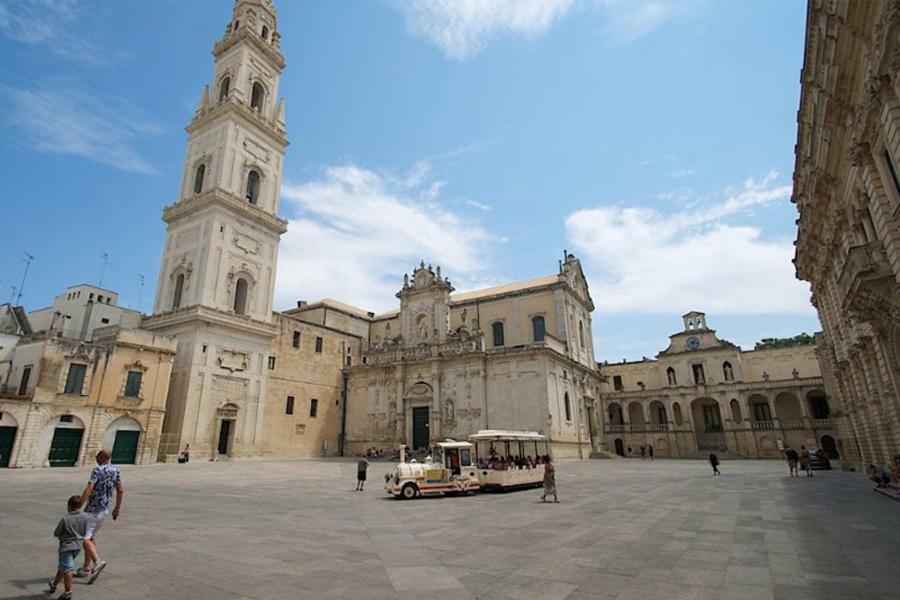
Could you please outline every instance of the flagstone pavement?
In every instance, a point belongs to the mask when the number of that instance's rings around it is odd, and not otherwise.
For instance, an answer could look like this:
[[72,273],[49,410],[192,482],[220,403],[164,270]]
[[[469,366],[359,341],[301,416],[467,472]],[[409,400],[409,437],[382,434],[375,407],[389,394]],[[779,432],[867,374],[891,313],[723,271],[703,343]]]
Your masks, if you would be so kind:
[[[383,494],[382,479],[391,463],[372,463],[367,491],[355,493],[355,462],[336,460],[267,460],[122,467],[126,493],[121,519],[108,522],[98,539],[101,554],[110,564],[94,585],[75,585],[75,599],[266,599],[275,598],[432,599],[738,599],[895,599],[900,597],[900,503],[875,493],[861,474],[818,471],[813,479],[790,479],[781,461],[724,461],[721,477],[713,477],[706,462],[686,460],[597,460],[562,462],[557,470],[561,504],[540,504],[538,491],[396,501]],[[55,545],[51,532],[64,510],[67,496],[82,491],[88,468],[0,471],[0,598],[43,599],[46,579],[55,571]]]

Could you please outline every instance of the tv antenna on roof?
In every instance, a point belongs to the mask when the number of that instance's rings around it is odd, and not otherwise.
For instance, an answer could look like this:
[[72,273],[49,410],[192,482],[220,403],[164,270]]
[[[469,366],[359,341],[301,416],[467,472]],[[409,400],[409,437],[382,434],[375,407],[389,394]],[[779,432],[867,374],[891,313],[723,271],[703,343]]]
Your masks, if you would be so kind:
[[21,283],[18,289],[18,294],[15,302],[15,306],[20,306],[21,299],[23,295],[23,292],[31,262],[35,259],[33,256],[27,252],[23,251],[24,257],[22,259],[26,264]]
[[103,287],[103,282],[107,266],[109,266],[112,264],[108,261],[109,256],[107,252],[101,252],[102,262],[101,272],[98,287]]

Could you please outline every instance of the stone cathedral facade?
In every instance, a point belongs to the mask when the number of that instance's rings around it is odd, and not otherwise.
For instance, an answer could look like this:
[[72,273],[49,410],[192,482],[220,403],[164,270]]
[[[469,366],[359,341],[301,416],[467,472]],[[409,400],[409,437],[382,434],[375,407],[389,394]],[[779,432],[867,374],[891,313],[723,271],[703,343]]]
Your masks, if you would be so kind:
[[809,281],[823,329],[818,346],[825,381],[835,400],[833,409],[845,467],[888,463],[900,454],[900,176],[900,1],[867,2],[814,0],[809,2],[796,149],[793,199],[799,212],[795,262],[798,278]]

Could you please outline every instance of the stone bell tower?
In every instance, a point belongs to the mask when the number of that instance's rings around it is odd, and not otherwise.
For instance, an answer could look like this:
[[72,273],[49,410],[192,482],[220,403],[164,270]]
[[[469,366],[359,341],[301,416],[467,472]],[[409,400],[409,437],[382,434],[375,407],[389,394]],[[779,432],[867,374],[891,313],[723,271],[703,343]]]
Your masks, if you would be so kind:
[[146,320],[143,327],[177,337],[178,349],[169,392],[160,456],[170,455],[188,442],[197,457],[253,455],[262,430],[261,422],[266,384],[266,361],[270,341],[276,334],[272,309],[279,239],[286,230],[286,221],[277,216],[286,139],[283,100],[276,101],[280,75],[286,63],[279,49],[276,12],[271,0],[236,0],[222,38],[212,47],[215,61],[211,82],[204,86],[196,113],[186,129],[189,136],[177,201],[163,210],[167,235],[157,288],[153,315]]

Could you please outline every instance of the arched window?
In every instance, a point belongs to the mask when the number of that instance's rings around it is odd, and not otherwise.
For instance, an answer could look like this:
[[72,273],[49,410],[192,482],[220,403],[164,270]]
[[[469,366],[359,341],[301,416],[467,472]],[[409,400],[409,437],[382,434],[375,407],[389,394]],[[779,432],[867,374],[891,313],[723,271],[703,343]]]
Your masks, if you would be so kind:
[[246,187],[246,200],[250,203],[255,205],[257,203],[259,195],[260,179],[259,173],[255,170],[252,170],[248,172]]
[[201,193],[203,188],[203,183],[205,172],[205,164],[200,164],[197,168],[195,172],[194,187],[194,193],[197,194]]
[[225,77],[220,84],[218,100],[221,102],[225,100],[228,96],[230,92],[230,77]]
[[252,87],[251,100],[251,107],[258,111],[262,110],[263,101],[264,97],[264,89],[262,85],[258,82],[254,82]]
[[181,307],[184,283],[185,277],[183,273],[180,273],[176,278],[174,291],[172,303],[172,310],[176,310]]
[[261,32],[261,36],[263,40],[268,40],[269,30],[267,26],[263,25],[262,28]]
[[583,349],[585,346],[585,342],[583,324],[580,320],[578,325],[579,339],[580,345]]
[[675,371],[673,367],[669,367],[666,371],[669,385],[677,385],[677,380]]
[[534,342],[540,342],[544,340],[545,334],[545,320],[543,316],[536,316],[532,318],[533,338]]
[[501,347],[505,345],[504,334],[504,326],[502,322],[495,322],[492,324],[493,346],[496,347]]
[[236,280],[234,299],[234,312],[241,315],[246,314],[248,293],[248,283],[246,279],[241,277]]
[[572,421],[571,405],[569,396],[567,392],[564,395],[564,405],[566,421]]
[[726,360],[723,364],[723,373],[725,381],[733,381],[734,377],[733,370],[731,363]]

